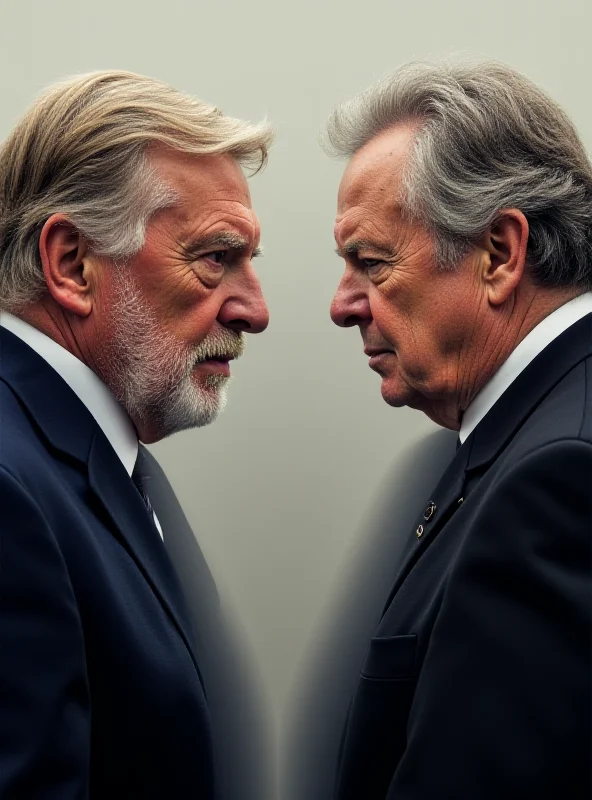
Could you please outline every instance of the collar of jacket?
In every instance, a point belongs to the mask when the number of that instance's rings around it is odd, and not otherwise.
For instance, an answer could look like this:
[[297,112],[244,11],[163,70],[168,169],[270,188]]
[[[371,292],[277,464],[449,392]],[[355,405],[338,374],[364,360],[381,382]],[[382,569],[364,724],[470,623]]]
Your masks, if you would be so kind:
[[468,438],[464,445],[471,444],[466,468],[467,472],[484,469],[497,458],[533,411],[571,369],[592,354],[592,314],[587,314],[554,340],[535,357],[501,396]]

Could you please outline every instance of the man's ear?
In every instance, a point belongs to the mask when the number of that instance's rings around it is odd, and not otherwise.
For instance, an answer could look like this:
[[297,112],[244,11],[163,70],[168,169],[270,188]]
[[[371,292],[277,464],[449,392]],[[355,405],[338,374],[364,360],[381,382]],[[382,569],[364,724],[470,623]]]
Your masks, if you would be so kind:
[[84,238],[65,214],[54,214],[45,223],[41,232],[39,243],[39,249],[44,275],[48,290],[55,301],[68,311],[82,317],[88,316],[92,309],[92,281],[94,269],[94,259],[90,258],[87,244]]
[[484,259],[482,278],[485,284],[490,304],[496,306],[503,304],[518,286],[523,277],[525,269],[529,228],[527,219],[520,210],[511,208],[501,210],[496,220],[485,234],[482,245],[488,257]]

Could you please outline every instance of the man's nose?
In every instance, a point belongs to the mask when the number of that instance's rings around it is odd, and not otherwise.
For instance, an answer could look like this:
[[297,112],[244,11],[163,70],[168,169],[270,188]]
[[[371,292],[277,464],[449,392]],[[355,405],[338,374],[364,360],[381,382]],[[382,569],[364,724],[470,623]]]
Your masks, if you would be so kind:
[[260,283],[252,267],[249,267],[233,284],[230,288],[229,297],[223,304],[218,315],[219,322],[226,327],[238,331],[243,331],[247,333],[260,333],[267,328],[269,321],[269,313],[263,295]]
[[367,293],[351,273],[346,272],[342,278],[331,305],[330,312],[332,322],[341,327],[350,327],[363,324],[371,319],[371,313]]

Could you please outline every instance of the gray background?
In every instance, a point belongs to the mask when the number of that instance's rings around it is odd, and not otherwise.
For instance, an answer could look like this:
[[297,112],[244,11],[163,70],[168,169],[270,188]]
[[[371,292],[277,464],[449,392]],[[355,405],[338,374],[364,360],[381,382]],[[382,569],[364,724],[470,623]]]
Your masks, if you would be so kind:
[[424,441],[436,428],[417,411],[389,409],[380,399],[379,378],[368,370],[357,330],[339,331],[329,320],[328,307],[342,267],[333,252],[332,228],[336,191],[343,165],[329,161],[317,146],[318,129],[334,104],[404,61],[458,52],[499,58],[520,69],[549,90],[571,114],[589,148],[592,137],[589,46],[592,4],[577,0],[554,3],[509,0],[487,3],[468,0],[402,2],[381,0],[282,3],[269,0],[207,2],[103,0],[99,3],[70,0],[0,0],[0,137],[5,135],[41,87],[69,74],[103,68],[125,68],[160,78],[222,107],[228,114],[256,120],[266,115],[278,126],[278,139],[267,171],[252,181],[253,202],[262,222],[265,257],[257,265],[272,317],[267,333],[250,339],[245,357],[235,365],[228,409],[214,426],[174,437],[151,448],[168,475],[196,533],[226,605],[231,609],[260,678],[280,756],[284,752],[310,676],[322,654],[326,631],[344,623],[337,600],[358,590],[356,560],[375,524],[392,497],[409,514],[426,496],[405,480],[429,482],[436,463]]

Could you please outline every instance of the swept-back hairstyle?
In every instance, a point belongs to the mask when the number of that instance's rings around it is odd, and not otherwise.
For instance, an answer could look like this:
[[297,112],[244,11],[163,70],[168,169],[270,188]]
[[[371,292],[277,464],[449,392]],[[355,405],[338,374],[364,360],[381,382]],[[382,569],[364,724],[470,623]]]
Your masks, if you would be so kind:
[[453,268],[466,253],[469,246],[478,241],[504,208],[518,207],[528,219],[530,232],[526,257],[534,280],[538,285],[592,287],[592,165],[571,121],[558,105],[526,77],[498,62],[414,64],[404,66],[335,110],[327,123],[325,145],[330,153],[348,158],[377,134],[400,123],[410,121],[418,125],[404,173],[402,202],[404,210],[433,231],[438,261],[443,268]]
[[158,81],[128,72],[106,71],[76,76],[49,88],[32,105],[0,148],[0,308],[12,309],[35,300],[44,292],[45,284],[38,250],[39,236],[44,223],[55,212],[64,212],[97,254],[121,260],[137,252],[144,243],[147,222],[153,213],[174,201],[174,191],[162,182],[150,165],[148,146],[159,143],[182,152],[200,155],[231,153],[242,165],[258,171],[265,163],[273,135],[268,123],[253,125],[224,115],[221,111]]

